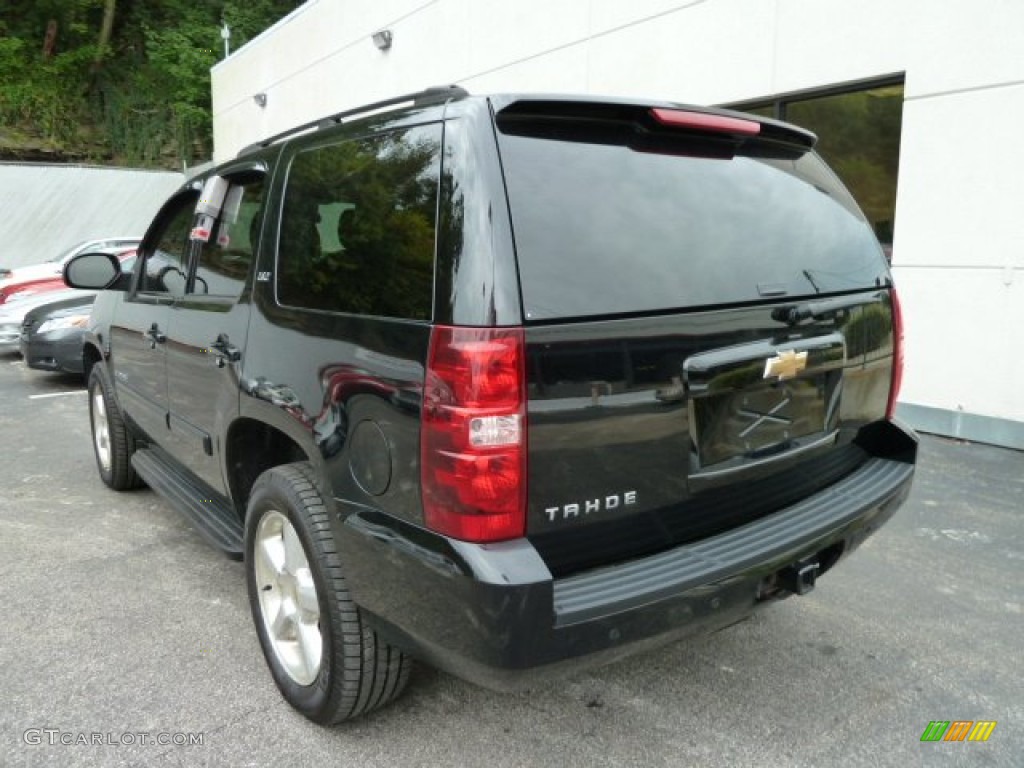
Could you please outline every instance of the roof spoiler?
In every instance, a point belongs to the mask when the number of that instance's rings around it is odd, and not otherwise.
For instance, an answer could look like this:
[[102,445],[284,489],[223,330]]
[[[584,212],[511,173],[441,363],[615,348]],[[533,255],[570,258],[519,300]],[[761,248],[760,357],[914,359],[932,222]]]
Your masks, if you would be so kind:
[[812,149],[817,141],[815,134],[784,122],[735,111],[656,103],[646,105],[627,102],[594,102],[565,99],[531,98],[510,102],[499,108],[496,118],[500,130],[510,134],[556,136],[600,143],[624,144],[642,150],[661,143],[694,142],[728,147],[728,154],[738,151],[748,154],[797,158]]

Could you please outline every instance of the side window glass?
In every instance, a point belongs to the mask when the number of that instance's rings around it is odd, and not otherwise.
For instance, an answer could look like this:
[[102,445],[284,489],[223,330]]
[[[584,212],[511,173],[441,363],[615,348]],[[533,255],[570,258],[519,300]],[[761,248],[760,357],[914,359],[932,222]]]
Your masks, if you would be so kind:
[[174,210],[164,221],[156,237],[150,241],[153,245],[140,255],[143,259],[142,271],[138,291],[143,292],[169,294],[175,296],[182,296],[185,290],[189,253],[189,244],[188,235],[192,224],[198,193],[190,193],[180,197]]
[[254,250],[262,217],[263,180],[261,176],[233,183],[226,194],[224,207],[208,242],[202,243],[193,286],[192,293],[236,297],[241,294],[254,254]]
[[291,163],[283,207],[277,270],[277,297],[282,305],[331,311],[408,319],[429,319],[432,307],[435,231],[442,128],[439,123],[309,149],[298,154]]

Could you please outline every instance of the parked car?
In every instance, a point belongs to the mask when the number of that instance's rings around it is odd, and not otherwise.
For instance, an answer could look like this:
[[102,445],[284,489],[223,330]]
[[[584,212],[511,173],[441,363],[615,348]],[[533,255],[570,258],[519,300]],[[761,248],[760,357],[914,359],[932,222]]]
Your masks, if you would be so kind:
[[81,242],[70,248],[42,262],[16,267],[0,267],[0,290],[11,280],[28,281],[47,278],[61,277],[63,267],[69,260],[78,254],[103,250],[110,248],[118,248],[129,249],[136,248],[141,241],[141,236],[117,236],[89,240]]
[[0,306],[10,301],[41,293],[63,290],[67,287],[64,283],[63,278],[43,278],[35,280],[11,282],[8,286],[0,287]]
[[78,295],[44,304],[28,311],[22,323],[20,339],[20,351],[28,368],[47,371],[80,374],[84,373],[83,358],[83,338],[95,296],[93,292],[75,291]]
[[794,126],[752,115],[666,103],[564,96],[470,96],[459,89],[434,89],[335,115],[259,143],[185,186],[164,205],[144,238],[134,276],[123,275],[110,255],[79,255],[64,268],[68,285],[106,289],[96,300],[84,341],[93,440],[100,478],[114,490],[148,483],[222,551],[243,558],[253,619],[272,676],[286,700],[316,722],[335,723],[379,707],[402,692],[413,657],[487,686],[507,687],[729,625],[775,599],[802,594],[892,516],[911,490],[917,437],[892,419],[902,371],[902,328],[898,302],[883,252],[855,202],[813,150],[815,136]]
[[[67,287],[60,272],[56,276],[34,277],[28,278],[18,275],[4,281],[0,281],[0,306],[20,297],[62,290]],[[90,252],[112,253],[121,261],[133,260],[136,254],[136,247],[108,246]]]
[[[97,292],[71,289],[64,286],[63,290],[47,292],[43,294],[35,294],[14,300],[0,307],[0,352],[18,352],[20,344],[23,326],[27,315],[36,308],[48,306],[55,302],[70,301],[87,301],[91,304]],[[79,337],[79,347],[78,354],[81,358],[81,337]]]

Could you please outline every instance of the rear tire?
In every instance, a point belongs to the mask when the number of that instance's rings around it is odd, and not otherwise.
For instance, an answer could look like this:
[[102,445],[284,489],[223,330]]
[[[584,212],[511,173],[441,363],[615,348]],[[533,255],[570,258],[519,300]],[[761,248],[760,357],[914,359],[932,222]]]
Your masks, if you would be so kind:
[[389,703],[400,694],[407,684],[413,660],[386,643],[368,626],[348,591],[332,530],[329,510],[318,488],[312,467],[306,462],[275,467],[260,475],[253,488],[248,506],[245,531],[246,576],[251,610],[266,661],[281,693],[292,706],[314,722],[327,725],[354,718]]
[[102,364],[96,364],[91,369],[88,382],[90,421],[93,446],[100,477],[106,485],[115,490],[120,491],[141,487],[143,484],[131,465],[131,456],[135,449],[135,439],[128,430],[115,398],[105,368]]

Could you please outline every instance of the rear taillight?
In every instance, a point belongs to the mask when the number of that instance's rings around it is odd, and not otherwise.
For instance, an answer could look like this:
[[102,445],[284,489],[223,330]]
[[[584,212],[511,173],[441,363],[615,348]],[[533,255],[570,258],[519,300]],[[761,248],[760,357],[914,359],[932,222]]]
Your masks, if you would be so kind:
[[521,537],[525,533],[526,475],[525,339],[523,329],[471,328],[436,326],[432,330],[425,381],[421,427],[421,485],[425,524],[434,531],[462,540],[484,542]]
[[904,338],[903,321],[901,307],[897,292],[894,288],[890,290],[891,301],[893,344],[893,355],[891,384],[886,412],[887,420],[894,417],[897,399],[902,382],[904,366]]

